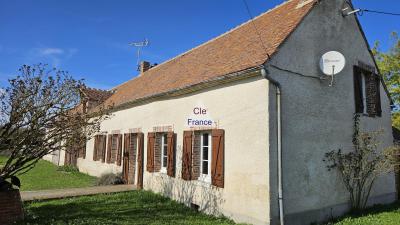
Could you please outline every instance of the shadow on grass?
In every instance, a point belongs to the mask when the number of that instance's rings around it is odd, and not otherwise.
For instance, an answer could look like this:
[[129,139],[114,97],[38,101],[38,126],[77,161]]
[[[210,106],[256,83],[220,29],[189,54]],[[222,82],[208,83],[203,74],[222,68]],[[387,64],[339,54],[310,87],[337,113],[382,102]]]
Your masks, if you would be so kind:
[[198,213],[193,210],[173,201],[150,192],[142,191],[134,191],[132,192],[120,193],[116,194],[89,196],[76,198],[29,203],[25,205],[26,219],[23,224],[117,224],[235,224],[231,221],[223,218],[217,218]]
[[371,215],[371,216],[383,213],[397,212],[400,213],[400,201],[398,201],[391,204],[384,205],[380,204],[377,204],[373,206],[369,207],[364,210],[360,212],[351,212],[343,216],[329,222],[326,224],[334,224],[341,221],[345,219],[355,219]]

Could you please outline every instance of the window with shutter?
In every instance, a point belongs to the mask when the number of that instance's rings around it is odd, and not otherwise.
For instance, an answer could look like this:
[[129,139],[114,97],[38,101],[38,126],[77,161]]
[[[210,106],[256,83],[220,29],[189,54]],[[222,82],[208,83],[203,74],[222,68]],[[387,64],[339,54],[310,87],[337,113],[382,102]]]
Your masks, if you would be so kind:
[[123,153],[123,157],[128,156],[129,152],[129,145],[131,137],[131,133],[125,133],[124,136],[124,144]]
[[367,81],[367,77],[365,73],[360,73],[361,81],[362,95],[363,107],[364,105],[362,113],[366,114],[368,110],[370,105],[367,104],[367,86],[366,88]]
[[199,180],[205,182],[210,182],[212,185],[223,188],[224,186],[224,130],[220,129],[214,129],[210,131],[184,131],[182,163],[182,179],[187,180]]
[[381,82],[381,77],[378,75],[375,76],[376,80],[375,78],[376,86],[376,115],[379,117],[383,116],[382,115],[381,98],[380,92]]
[[149,169],[146,171],[153,172],[159,172],[166,173],[173,178],[175,175],[175,134],[172,132],[165,133],[163,132],[157,132],[155,133],[149,133],[148,143],[147,148],[147,164]]
[[193,132],[191,131],[184,131],[183,136],[183,143],[182,162],[182,173],[181,175],[183,180],[191,180],[192,162],[192,146]]
[[355,99],[356,113],[363,113],[364,111],[363,88],[363,84],[362,77],[360,69],[356,66],[354,66],[354,93]]
[[108,135],[107,146],[107,154],[106,158],[107,156],[106,161],[107,163],[111,163],[111,157],[112,153],[111,155],[112,151],[111,153],[112,149],[112,135],[110,134]]
[[118,134],[117,137],[117,156],[116,161],[118,166],[121,166],[122,154],[122,134]]
[[211,145],[212,141],[211,138],[211,134],[208,132],[202,132],[200,136],[201,137],[200,146],[200,175],[199,179],[206,182],[210,182],[211,180]]
[[104,164],[106,157],[106,148],[107,136],[105,135],[101,135],[99,139],[100,143],[99,146],[100,150],[100,154],[96,155],[99,157],[100,157],[101,162],[103,162]]
[[128,153],[130,165],[130,170],[134,171],[133,174],[135,174],[136,166],[137,153],[138,145],[138,135],[136,132],[135,134],[131,134],[128,145],[129,147],[129,151]]
[[103,163],[105,159],[106,143],[106,135],[96,135],[94,138],[93,158],[93,161],[100,161],[100,159]]
[[366,97],[367,109],[366,113],[370,116],[374,117],[377,114],[376,109],[377,109],[376,104],[377,103],[376,100],[377,100],[376,95],[376,84],[377,86],[376,82],[375,75],[371,73],[364,73],[365,81]]
[[142,133],[138,133],[137,140],[138,138],[138,151],[137,155],[138,155],[137,161],[138,165],[137,182],[137,183],[136,187],[139,189],[143,189],[143,167],[144,145],[144,134]]
[[224,153],[224,130],[220,129],[215,129],[213,130],[212,131],[212,148],[211,169],[211,181],[214,186],[222,188],[224,187]]
[[86,141],[83,141],[77,144],[78,152],[78,157],[81,158],[85,159],[86,157]]
[[124,142],[123,155],[123,159],[122,161],[123,165],[122,170],[122,174],[123,180],[125,184],[131,184],[131,180],[129,175],[129,148],[130,150],[129,143],[131,138],[131,134],[129,133],[125,133],[124,136]]
[[201,170],[201,132],[200,134],[197,130],[196,132],[194,132],[193,142],[192,155],[192,164],[191,179],[193,180],[197,180],[200,178]]
[[118,134],[113,134],[111,140],[111,154],[110,163],[115,163],[117,158],[118,150],[118,144],[119,146],[118,142],[119,136]]
[[160,133],[161,139],[161,144],[160,142],[161,148],[161,172],[166,173],[167,171],[168,153],[168,138],[166,133],[162,133],[161,135]]
[[146,158],[147,163],[146,168],[148,172],[154,172],[154,157],[155,139],[155,133],[151,132],[148,133],[147,150],[147,160]]
[[[162,133],[155,133],[155,138],[154,151],[154,155],[153,159],[154,163],[154,172],[159,172],[161,171],[162,163],[162,135],[163,137]],[[164,170],[163,172],[165,172]]]
[[175,134],[172,132],[168,132],[167,137],[167,175],[171,177],[175,177]]
[[381,116],[380,83],[380,79],[379,75],[377,75],[371,72],[356,66],[354,68],[354,85],[356,108],[356,113],[361,113],[370,117]]
[[153,172],[157,172],[166,173],[173,178],[175,175],[175,142],[174,140],[176,135],[172,132],[158,132],[154,134],[153,156],[153,168],[154,166]]
[[100,136],[98,135],[97,134],[94,138],[93,156],[93,161],[97,161],[98,160],[98,156],[97,155],[99,151],[99,140]]

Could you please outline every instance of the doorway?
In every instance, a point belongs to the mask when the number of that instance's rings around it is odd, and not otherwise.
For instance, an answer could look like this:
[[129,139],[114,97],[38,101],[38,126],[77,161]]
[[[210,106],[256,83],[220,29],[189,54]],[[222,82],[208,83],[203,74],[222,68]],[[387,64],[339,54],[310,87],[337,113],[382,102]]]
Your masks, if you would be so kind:
[[124,136],[124,141],[123,164],[123,171],[122,175],[125,183],[128,184],[136,184],[137,188],[140,189],[143,187],[143,137],[144,137],[143,133],[125,133]]

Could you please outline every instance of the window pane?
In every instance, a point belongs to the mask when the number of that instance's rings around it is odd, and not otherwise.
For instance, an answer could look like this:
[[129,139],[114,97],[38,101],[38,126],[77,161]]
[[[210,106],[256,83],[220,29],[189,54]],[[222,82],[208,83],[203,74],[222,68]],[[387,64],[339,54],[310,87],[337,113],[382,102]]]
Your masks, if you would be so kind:
[[208,147],[203,147],[203,160],[208,160]]
[[164,144],[167,144],[167,134],[164,134],[163,138],[164,137],[163,139],[165,140],[163,140]]
[[163,167],[166,167],[167,165],[167,157],[163,157]]
[[163,147],[163,155],[166,156],[167,156],[167,147],[165,144]]
[[202,174],[208,175],[208,161],[203,161],[202,164]]
[[117,145],[117,141],[118,137],[115,135],[113,135],[112,138],[112,148],[115,149],[116,149]]
[[208,146],[208,133],[204,133],[203,136],[203,146]]

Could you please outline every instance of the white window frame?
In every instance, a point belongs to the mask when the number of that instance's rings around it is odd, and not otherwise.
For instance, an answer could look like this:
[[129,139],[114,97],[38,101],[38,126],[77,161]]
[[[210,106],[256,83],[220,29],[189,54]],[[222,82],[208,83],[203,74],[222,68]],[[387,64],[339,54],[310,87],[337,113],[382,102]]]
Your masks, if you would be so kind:
[[136,156],[134,161],[135,161],[134,171],[133,184],[137,184],[138,174],[139,176],[138,170],[139,172],[138,165],[139,160],[138,156],[139,142],[139,138],[138,133],[131,133],[132,136],[131,137],[135,134],[136,136],[135,141],[134,141],[136,145],[136,148],[134,152],[135,156]]
[[[160,172],[165,173],[167,173],[168,159],[168,144],[167,135],[166,133],[162,133],[161,140],[161,168]],[[164,156],[167,160],[165,166],[164,164]],[[164,155],[164,146],[166,148],[166,152]]]
[[361,73],[361,80],[362,90],[363,110],[363,114],[367,114],[367,98],[366,81],[366,77],[365,73]]
[[[201,132],[200,135],[201,135],[200,146],[200,173],[199,180],[209,183],[211,183],[211,166],[212,148],[212,139],[211,132]],[[207,171],[208,169],[208,174],[203,174],[203,161],[207,161],[208,162],[208,166]],[[208,156],[207,160],[204,160],[203,151],[203,147],[208,147]],[[204,140],[204,134],[208,134],[208,146],[204,146],[203,143],[204,143],[203,138]]]

